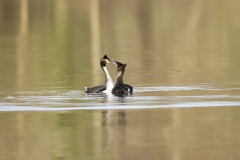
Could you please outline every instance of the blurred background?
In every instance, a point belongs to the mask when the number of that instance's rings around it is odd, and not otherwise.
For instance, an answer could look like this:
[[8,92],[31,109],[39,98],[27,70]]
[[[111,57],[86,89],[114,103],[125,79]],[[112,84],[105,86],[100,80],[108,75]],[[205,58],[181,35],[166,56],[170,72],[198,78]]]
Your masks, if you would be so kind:
[[[239,134],[240,112],[239,107],[240,57],[240,0],[234,0],[124,0],[0,0],[0,140],[0,160],[20,159],[24,160],[51,159],[110,159],[170,159],[174,160],[231,159],[239,159]],[[90,87],[104,83],[104,76],[99,63],[100,58],[106,54],[113,59],[127,64],[124,81],[133,86],[135,92],[132,97],[113,99],[110,104],[107,97],[90,97],[82,93],[85,86]],[[142,106],[146,108],[152,105],[157,105],[157,109],[135,110],[98,110],[84,111],[80,107],[114,107],[114,105],[123,106]],[[48,109],[65,107],[64,111],[36,112],[27,111],[29,107],[41,108],[43,105]],[[116,67],[109,63],[108,68],[113,79],[117,76]],[[80,111],[67,110],[68,107],[79,107]],[[17,112],[5,112],[4,108],[11,110],[11,106]],[[166,104],[168,109],[158,109]],[[204,107],[195,108],[191,105]],[[177,105],[171,108],[171,104]]]
[[[103,73],[99,65],[100,58],[105,54],[115,60],[128,64],[125,76],[125,82],[137,86],[163,84],[200,83],[225,82],[239,82],[240,36],[240,2],[236,0],[225,1],[219,0],[206,1],[190,0],[135,0],[129,1],[123,0],[119,1],[103,0],[62,0],[56,1],[40,0],[0,0],[0,86],[5,89],[36,90],[46,87],[62,87],[78,89],[82,90],[84,86],[92,86],[102,84],[104,80]],[[109,69],[114,80],[116,76],[115,66],[109,65]]]

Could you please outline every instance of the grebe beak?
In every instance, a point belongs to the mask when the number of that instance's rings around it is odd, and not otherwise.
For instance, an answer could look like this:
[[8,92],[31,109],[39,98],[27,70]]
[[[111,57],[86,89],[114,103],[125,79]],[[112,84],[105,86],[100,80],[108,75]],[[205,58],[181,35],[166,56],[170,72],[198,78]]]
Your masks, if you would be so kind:
[[110,58],[110,63],[114,64],[114,65],[118,66],[117,61],[111,60]]
[[121,66],[122,64],[120,62],[116,61],[110,59],[110,63],[111,63],[117,66],[117,68]]

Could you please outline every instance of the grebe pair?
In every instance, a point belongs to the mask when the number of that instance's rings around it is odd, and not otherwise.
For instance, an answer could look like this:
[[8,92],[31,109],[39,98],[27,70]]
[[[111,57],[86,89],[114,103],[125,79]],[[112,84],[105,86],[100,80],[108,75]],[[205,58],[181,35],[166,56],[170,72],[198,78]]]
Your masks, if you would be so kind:
[[[85,93],[111,93],[109,92],[120,94],[129,93],[127,92],[131,93],[133,92],[133,88],[130,85],[126,84],[123,83],[123,76],[125,71],[125,67],[128,65],[124,64],[120,63],[121,62],[114,61],[107,57],[107,55],[105,55],[100,61],[100,65],[104,72],[105,76],[105,82],[103,85],[92,87],[94,88],[89,88],[85,87]],[[117,65],[117,72],[121,71],[120,72],[117,77],[115,83],[114,88],[113,86],[113,82],[111,77],[106,67],[107,62],[108,63],[111,63]]]

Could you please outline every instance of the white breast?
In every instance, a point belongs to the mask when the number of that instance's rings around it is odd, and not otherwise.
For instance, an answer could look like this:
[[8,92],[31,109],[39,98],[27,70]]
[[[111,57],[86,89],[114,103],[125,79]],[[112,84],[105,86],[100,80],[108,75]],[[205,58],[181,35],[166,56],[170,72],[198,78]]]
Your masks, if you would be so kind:
[[106,75],[106,90],[102,92],[105,93],[111,93],[112,89],[114,85],[111,77],[106,67],[104,65],[103,69]]

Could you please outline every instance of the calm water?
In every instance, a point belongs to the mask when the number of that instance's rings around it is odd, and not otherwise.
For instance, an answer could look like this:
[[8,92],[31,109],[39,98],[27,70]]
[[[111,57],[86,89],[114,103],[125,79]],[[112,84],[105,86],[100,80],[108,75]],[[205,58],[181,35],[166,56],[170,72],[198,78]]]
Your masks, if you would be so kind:
[[[45,160],[56,159],[60,160],[79,159],[89,160],[94,159],[112,160],[133,159],[197,160],[214,159],[223,160],[240,159],[240,125],[240,23],[239,19],[240,11],[240,2],[236,0],[226,1],[214,0],[210,1],[184,0],[175,1],[163,0],[135,0],[131,1],[89,0],[34,1],[26,0],[0,0],[0,155],[0,160]],[[134,87],[134,94],[122,97],[118,97],[111,94],[84,95],[84,88],[102,84],[104,80],[104,76],[99,64],[99,59],[105,54],[113,59],[127,64],[124,81]],[[116,67],[111,64],[107,66],[113,79],[117,76]]]

